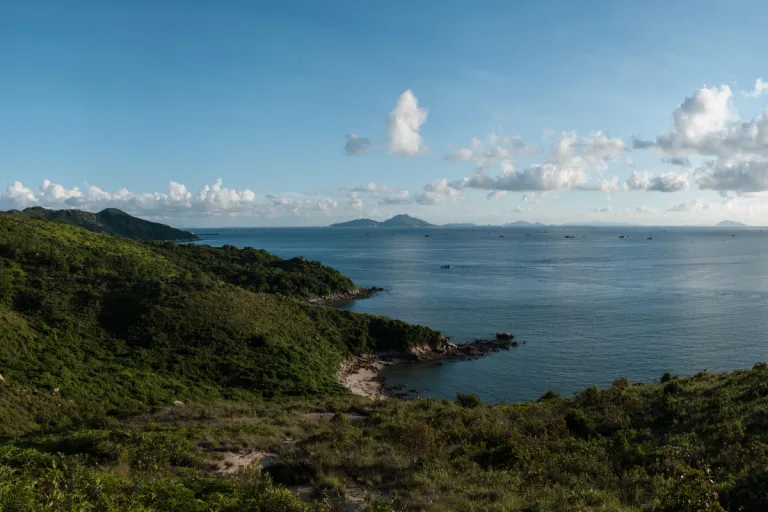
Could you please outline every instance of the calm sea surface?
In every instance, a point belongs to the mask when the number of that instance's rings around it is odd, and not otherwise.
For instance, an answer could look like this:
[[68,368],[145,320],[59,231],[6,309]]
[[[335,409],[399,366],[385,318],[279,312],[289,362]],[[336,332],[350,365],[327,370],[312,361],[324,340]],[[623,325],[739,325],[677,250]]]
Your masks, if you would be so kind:
[[548,389],[567,395],[591,385],[608,386],[619,376],[650,382],[666,371],[684,375],[707,369],[714,371],[750,367],[757,361],[768,360],[768,232],[750,229],[632,228],[422,229],[257,228],[196,231],[211,245],[254,246],[288,258],[301,255],[337,268],[361,286],[379,286],[388,289],[384,294],[346,306],[353,311],[381,314],[438,329],[458,341],[492,337],[498,331],[509,331],[528,344],[473,361],[390,370],[389,383],[416,389],[423,396],[454,398],[456,391],[475,392],[487,401],[515,401],[535,399]]

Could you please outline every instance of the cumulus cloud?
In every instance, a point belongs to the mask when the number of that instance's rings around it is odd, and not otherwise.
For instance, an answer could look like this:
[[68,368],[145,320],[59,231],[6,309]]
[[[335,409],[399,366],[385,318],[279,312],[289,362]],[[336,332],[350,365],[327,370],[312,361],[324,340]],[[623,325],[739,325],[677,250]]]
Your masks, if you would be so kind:
[[691,167],[692,164],[689,158],[683,157],[671,157],[667,156],[662,159],[662,162],[668,164],[676,166]]
[[445,178],[444,179],[432,182],[424,186],[423,192],[416,197],[416,202],[423,204],[433,205],[462,200],[459,190],[451,186]]
[[349,156],[358,156],[363,154],[367,151],[370,146],[370,140],[367,138],[359,136],[355,134],[345,134],[346,141],[345,146],[345,153]]
[[768,190],[768,160],[747,160],[745,161],[712,161],[697,169],[694,175],[701,189],[713,190],[725,193],[732,191],[739,193],[750,192],[760,192]]
[[467,147],[457,149],[445,155],[446,159],[452,161],[474,161],[479,165],[487,166],[494,163],[506,161],[520,154],[526,154],[535,152],[538,148],[527,144],[518,136],[512,137],[500,136],[492,132],[485,143],[476,137],[471,139]]
[[[602,191],[608,192],[618,190],[618,177],[590,184],[588,175],[590,171],[604,171],[608,163],[614,160],[628,148],[620,139],[610,137],[600,131],[590,133],[587,137],[579,138],[575,132],[565,132],[553,142],[551,153],[545,162],[517,170],[510,158],[522,152],[531,152],[531,148],[518,138],[507,138],[492,136],[486,145],[478,139],[473,139],[467,148],[463,148],[446,156],[451,160],[473,160],[477,165],[472,176],[451,182],[451,187],[458,189],[475,189],[493,191],[543,191],[572,189]],[[490,163],[499,162],[502,172],[499,176],[488,176],[487,171]]]
[[487,194],[487,199],[492,200],[499,199],[507,195],[509,191],[503,190],[494,190]]
[[629,157],[627,157],[626,160],[626,164],[628,167],[633,168],[635,167],[635,163],[633,159]]
[[265,218],[272,218],[279,215],[294,216],[309,216],[319,213],[325,214],[338,207],[337,199],[324,197],[319,198],[293,194],[282,196],[268,194],[261,198],[248,188],[238,190],[224,187],[220,178],[212,185],[206,185],[196,193],[190,192],[184,184],[170,181],[167,192],[134,193],[122,188],[116,192],[108,192],[96,186],[91,185],[82,190],[77,187],[70,188],[45,180],[36,192],[17,181],[8,188],[5,194],[0,194],[0,208],[23,208],[34,205],[58,209],[77,208],[95,212],[110,207],[122,209],[132,214],[150,218],[207,218],[211,216],[247,216]]
[[655,212],[655,209],[647,206],[645,205],[636,207],[636,212],[641,213],[650,213]]
[[768,92],[768,83],[764,82],[761,78],[757,78],[754,87],[752,91],[748,91],[743,94],[749,98],[755,98],[759,96],[764,93]]
[[610,207],[598,207],[600,208],[595,208],[589,211],[596,213],[608,213],[612,212],[612,208]]
[[452,187],[459,189],[500,190],[509,191],[540,191],[582,188],[587,186],[587,179],[583,168],[575,167],[563,167],[550,163],[546,163],[492,177],[482,173],[476,173],[471,177],[466,177],[451,183]]
[[666,211],[673,212],[694,212],[709,209],[710,205],[701,199],[698,199],[690,201],[681,203],[671,207]]
[[640,190],[665,192],[669,193],[682,191],[688,189],[689,185],[688,177],[687,173],[678,173],[672,172],[664,173],[654,177],[647,171],[633,171],[625,183],[628,190]]
[[[749,192],[768,191],[768,181],[765,176],[766,164],[768,160],[768,109],[764,109],[751,119],[741,120],[732,105],[732,92],[728,86],[700,89],[678,106],[673,115],[672,130],[649,141],[635,141],[635,148],[652,147],[666,153],[665,161],[672,164],[677,161],[690,166],[690,162],[682,157],[691,154],[710,159],[701,164],[694,172],[693,176],[700,189],[718,191],[725,194],[729,191],[740,193]],[[758,80],[751,95],[755,96],[764,93],[768,87],[762,80]]]
[[610,179],[602,179],[598,182],[597,186],[597,190],[601,192],[617,192],[619,189],[619,176],[615,176]]
[[387,143],[390,154],[398,154],[408,156],[416,156],[426,154],[428,149],[419,130],[426,121],[428,113],[426,109],[420,108],[416,97],[411,90],[406,90],[399,98],[394,110],[388,115]]

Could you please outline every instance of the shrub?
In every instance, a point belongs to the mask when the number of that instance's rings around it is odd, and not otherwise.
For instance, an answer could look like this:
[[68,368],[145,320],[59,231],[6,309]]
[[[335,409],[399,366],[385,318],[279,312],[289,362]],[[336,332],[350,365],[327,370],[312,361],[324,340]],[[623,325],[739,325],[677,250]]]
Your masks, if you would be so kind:
[[469,408],[474,408],[482,406],[482,402],[480,398],[475,393],[465,394],[466,393],[457,392],[456,396],[457,398],[456,402],[462,407]]

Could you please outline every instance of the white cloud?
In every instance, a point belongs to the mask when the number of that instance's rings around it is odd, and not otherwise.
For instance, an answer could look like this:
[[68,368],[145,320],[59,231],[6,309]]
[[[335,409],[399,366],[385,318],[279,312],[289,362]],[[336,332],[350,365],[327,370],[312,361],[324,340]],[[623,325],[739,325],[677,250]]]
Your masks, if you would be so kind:
[[587,187],[587,178],[583,169],[576,167],[561,167],[551,162],[533,166],[523,170],[510,172],[494,177],[488,176],[482,173],[476,173],[471,177],[466,177],[450,184],[453,188],[461,189],[499,190],[514,191],[540,191],[582,188]]
[[669,193],[682,191],[688,189],[689,185],[688,177],[687,173],[677,173],[673,172],[663,173],[653,178],[648,171],[633,171],[626,182],[627,189],[632,190],[640,190],[666,192]]
[[434,205],[449,202],[458,201],[462,199],[459,190],[458,190],[450,185],[444,177],[443,179],[425,185],[423,192],[416,197],[416,203]]
[[[492,135],[487,146],[477,139],[473,139],[468,147],[451,153],[447,158],[453,160],[473,160],[477,165],[473,176],[454,181],[451,186],[458,189],[468,189],[512,191],[541,191],[575,189],[583,190],[618,191],[618,177],[589,184],[588,171],[604,171],[609,163],[626,150],[626,145],[619,139],[609,137],[599,130],[581,139],[573,132],[565,132],[553,143],[550,157],[543,163],[533,165],[521,170],[516,170],[510,158],[522,152],[531,152],[532,147],[526,145],[519,137],[507,138]],[[503,174],[493,177],[486,174],[489,164],[499,162]]]
[[612,208],[610,207],[599,207],[591,210],[589,211],[596,213],[608,213],[612,212]]
[[718,137],[725,130],[727,121],[734,119],[731,107],[732,92],[728,86],[724,85],[718,88],[702,88],[678,106],[673,115],[673,131],[659,136],[652,142],[636,140],[635,147],[641,149],[651,146],[656,146],[671,154],[677,154],[690,151],[710,151],[706,149],[715,144]]
[[6,197],[8,198],[19,206],[25,206],[33,204],[36,200],[36,196],[32,190],[23,186],[20,182],[16,181],[14,184],[8,187]]
[[651,213],[655,212],[655,209],[647,206],[645,205],[636,207],[636,212],[641,213]]
[[626,160],[626,164],[628,167],[633,168],[635,167],[635,163],[633,159],[629,157],[627,157]]
[[359,194],[355,192],[351,192],[349,196],[349,206],[355,210],[363,210],[364,201],[360,198]]
[[507,195],[509,191],[503,190],[494,190],[487,194],[487,199],[492,200],[499,199]]
[[697,169],[695,173],[695,177],[701,189],[712,190],[723,192],[734,191],[739,193],[768,191],[768,160],[748,160],[736,162],[712,161]]
[[[635,147],[655,147],[666,154],[665,162],[690,166],[690,161],[682,156],[691,153],[709,159],[697,168],[693,176],[700,189],[723,192],[755,192],[768,190],[768,179],[765,174],[768,160],[768,109],[764,109],[751,119],[741,120],[731,104],[732,93],[729,87],[724,85],[718,88],[702,88],[682,103],[673,113],[673,131],[656,137],[653,141],[635,141]],[[768,91],[768,85],[759,79],[752,94],[756,95]]]
[[175,218],[201,219],[213,216],[246,216],[262,218],[271,218],[277,215],[310,217],[319,213],[326,214],[339,207],[335,198],[313,198],[295,194],[280,196],[267,194],[262,201],[251,189],[236,190],[223,187],[220,178],[212,185],[206,185],[197,193],[190,192],[185,185],[170,181],[167,192],[133,193],[124,188],[112,193],[92,185],[81,191],[77,186],[69,189],[45,179],[37,193],[17,182],[8,188],[6,194],[0,194],[0,209],[13,208],[22,208],[34,205],[57,209],[79,208],[89,211],[98,211],[109,207],[122,209],[132,214],[156,219]]
[[662,159],[662,162],[668,164],[676,166],[691,167],[692,165],[691,160],[686,157],[673,157],[667,156]]
[[426,121],[428,113],[426,109],[420,108],[416,97],[411,90],[406,90],[399,98],[395,108],[388,116],[387,142],[390,154],[397,154],[409,156],[416,156],[426,154],[428,150],[419,131],[421,127]]
[[744,95],[749,98],[756,98],[762,94],[768,92],[768,83],[764,82],[761,78],[756,78],[755,85],[752,91],[745,92]]
[[619,189],[618,183],[619,181],[619,176],[615,176],[609,180],[610,179],[602,179],[598,182],[597,186],[597,190],[601,192],[617,192]]
[[492,132],[485,143],[476,137],[471,139],[467,147],[457,149],[445,155],[445,159],[456,162],[463,161],[474,161],[477,167],[485,169],[497,164],[501,165],[502,171],[508,171],[514,168],[511,159],[522,154],[529,154],[537,151],[537,147],[528,145],[518,136],[512,137],[500,136]]
[[358,156],[364,154],[370,146],[370,141],[368,138],[362,137],[352,133],[345,135],[346,140],[345,147],[345,153],[349,156]]
[[680,203],[669,208],[667,211],[672,212],[694,212],[709,209],[710,205],[701,199],[697,199],[691,201]]
[[591,133],[581,141],[585,158],[595,160],[595,166],[602,165],[598,162],[609,162],[619,157],[627,148],[626,144],[619,138],[611,138],[601,131],[596,131]]

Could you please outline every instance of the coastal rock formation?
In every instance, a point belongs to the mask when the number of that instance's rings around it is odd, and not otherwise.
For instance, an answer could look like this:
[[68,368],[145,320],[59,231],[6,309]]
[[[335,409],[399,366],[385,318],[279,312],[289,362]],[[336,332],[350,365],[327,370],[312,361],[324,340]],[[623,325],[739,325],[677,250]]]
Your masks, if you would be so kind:
[[370,288],[360,288],[356,290],[312,299],[309,302],[313,304],[327,306],[332,305],[336,305],[355,300],[368,298],[384,290],[385,289],[374,286]]
[[506,332],[497,332],[496,335],[496,339],[499,340],[506,340],[508,341],[514,339],[514,335],[511,334]]
[[440,364],[444,361],[475,359],[485,355],[518,346],[518,342],[506,340],[476,340],[472,342],[459,344],[451,342],[449,338],[443,337],[436,346],[424,345],[411,346],[406,352],[386,352],[371,354],[365,354],[342,362],[338,371],[339,382],[355,394],[371,398],[380,399],[388,397],[405,398],[411,396],[411,392],[405,393],[400,389],[392,389],[384,387],[385,377],[380,373],[385,367],[396,364],[408,364],[433,363]]

